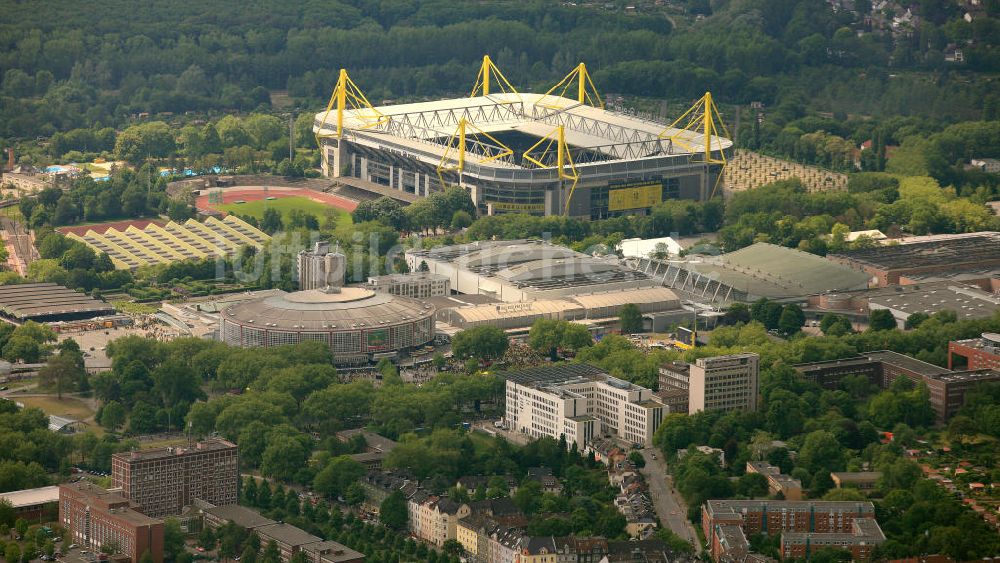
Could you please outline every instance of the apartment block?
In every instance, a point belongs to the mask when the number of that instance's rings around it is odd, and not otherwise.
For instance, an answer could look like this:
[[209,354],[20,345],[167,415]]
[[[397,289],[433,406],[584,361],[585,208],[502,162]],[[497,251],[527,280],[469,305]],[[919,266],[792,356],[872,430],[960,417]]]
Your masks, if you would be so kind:
[[236,504],[238,500],[239,468],[237,446],[230,442],[218,439],[200,442],[191,447],[172,447],[116,453],[112,457],[112,481],[114,488],[121,488],[121,495],[136,504],[146,516],[157,517],[179,514],[197,498],[215,505]]
[[781,558],[808,558],[814,550],[827,546],[851,550],[855,560],[866,560],[873,548],[886,540],[875,519],[874,506],[871,502],[827,501],[709,500],[702,507],[702,529],[709,541],[712,555],[716,562],[760,560],[762,556],[748,552],[750,548],[746,538],[758,533],[770,535],[781,534]]
[[338,251],[331,251],[330,242],[315,242],[312,250],[301,250],[296,257],[297,274],[300,290],[319,289],[329,286],[336,287],[343,287],[346,270],[346,256]]
[[138,511],[136,505],[118,493],[112,492],[85,481],[59,485],[59,521],[71,537],[70,541],[98,553],[103,549],[128,557],[135,563],[148,551],[156,563],[162,563],[164,546],[164,525],[162,521],[145,515]]
[[709,500],[702,506],[702,525],[706,538],[710,536],[713,526],[717,524],[734,524],[743,528],[748,537],[758,533],[774,534],[784,532],[847,533],[852,531],[852,523],[855,518],[874,518],[874,507],[871,502],[839,501],[800,501],[742,500]]
[[557,439],[564,435],[568,445],[575,443],[582,451],[588,442],[607,433],[628,442],[649,445],[664,416],[664,406],[649,389],[615,378],[595,367],[584,364],[561,364],[502,374],[506,381],[505,422],[508,428],[535,437],[548,436]]
[[865,471],[863,472],[831,472],[830,476],[836,488],[842,488],[849,487],[858,489],[867,492],[875,489],[879,480],[882,476],[881,472],[875,471]]
[[693,414],[697,412],[709,410],[720,410],[724,411],[741,410],[757,410],[759,386],[759,355],[751,353],[736,354],[704,358],[700,358],[690,365],[689,378],[689,392],[688,413]]

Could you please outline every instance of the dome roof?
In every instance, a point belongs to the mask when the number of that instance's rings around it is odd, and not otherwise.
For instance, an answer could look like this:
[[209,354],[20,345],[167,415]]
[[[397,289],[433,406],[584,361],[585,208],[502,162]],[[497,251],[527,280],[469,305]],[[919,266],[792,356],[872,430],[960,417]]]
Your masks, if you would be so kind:
[[341,288],[339,292],[317,289],[280,294],[229,306],[222,311],[223,318],[228,321],[279,330],[345,330],[388,326],[411,322],[433,316],[435,310],[432,305],[410,298],[374,292],[364,288]]

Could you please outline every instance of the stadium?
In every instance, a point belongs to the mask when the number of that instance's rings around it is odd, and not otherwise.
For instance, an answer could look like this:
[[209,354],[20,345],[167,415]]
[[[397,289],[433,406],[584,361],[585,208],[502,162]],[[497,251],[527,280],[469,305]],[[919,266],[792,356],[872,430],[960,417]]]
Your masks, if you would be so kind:
[[670,126],[605,109],[583,63],[546,94],[518,93],[486,56],[470,97],[373,107],[343,69],[327,110],[316,115],[313,128],[322,153],[324,174],[330,177],[350,177],[424,197],[448,185],[459,185],[469,191],[481,214],[522,213],[597,218],[647,212],[651,206],[668,199],[706,200],[714,195],[733,144],[708,93]]
[[362,288],[325,288],[277,294],[228,306],[220,313],[220,337],[227,344],[244,347],[266,347],[293,344],[308,340],[322,341],[331,348],[335,364],[340,366],[361,365],[384,358],[395,358],[402,352],[425,345],[434,339],[434,307],[428,303],[400,296],[378,293]]

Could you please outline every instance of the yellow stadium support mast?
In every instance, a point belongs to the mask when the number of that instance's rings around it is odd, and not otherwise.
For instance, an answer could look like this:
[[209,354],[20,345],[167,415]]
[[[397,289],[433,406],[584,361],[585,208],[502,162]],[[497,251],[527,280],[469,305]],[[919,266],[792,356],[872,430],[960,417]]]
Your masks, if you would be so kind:
[[[567,98],[571,87],[576,84],[576,101],[581,104],[586,104],[603,109],[604,104],[587,70],[585,63],[581,62],[578,66],[559,82],[544,94],[534,105],[554,109],[562,109],[558,104],[560,98]],[[560,93],[554,98],[553,93],[561,87]]]
[[[505,158],[513,154],[513,150],[508,147],[464,118],[459,120],[456,130],[445,145],[445,151],[440,162],[437,167],[437,172],[442,188],[446,186],[443,173],[450,172],[457,172],[460,176],[464,169],[469,138],[480,157],[478,163],[490,162]],[[480,135],[490,142],[486,143],[479,140]]]
[[[564,214],[568,216],[571,199],[579,180],[579,175],[575,167],[572,157],[565,140],[565,127],[560,125],[523,153],[523,158],[529,162],[541,168],[550,168],[551,164],[545,164],[546,160],[551,161],[551,151],[556,150],[555,158],[558,177],[561,181],[570,180],[572,181],[565,205]],[[537,157],[531,154],[544,143],[544,147]]]
[[667,138],[670,142],[692,152],[700,145],[703,156],[703,161],[706,165],[717,164],[722,166],[716,182],[708,198],[713,198],[723,175],[727,160],[719,142],[718,158],[712,155],[712,144],[713,138],[723,137],[730,138],[729,133],[714,101],[710,92],[706,92],[704,96],[669,126],[660,133],[658,137],[662,139]]
[[[368,100],[362,91],[352,80],[345,69],[340,69],[339,77],[323,117],[320,129],[316,135],[317,146],[321,146],[320,139],[333,137],[340,139],[343,135],[345,110],[354,110],[354,117],[362,122],[361,129],[367,129],[379,126],[387,122],[389,117],[379,112]],[[322,133],[328,126],[330,115],[335,111],[336,121],[336,134],[326,134]]]
[[491,94],[491,86],[494,85],[503,93],[510,93],[517,94],[517,91],[506,78],[500,70],[492,61],[489,55],[484,55],[482,63],[473,88],[470,97],[476,97],[477,95],[488,96]]

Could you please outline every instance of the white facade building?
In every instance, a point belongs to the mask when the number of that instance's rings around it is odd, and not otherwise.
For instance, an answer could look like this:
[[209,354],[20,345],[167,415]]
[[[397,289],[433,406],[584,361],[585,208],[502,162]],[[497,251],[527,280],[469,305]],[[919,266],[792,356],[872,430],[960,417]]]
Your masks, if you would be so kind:
[[563,434],[568,445],[575,443],[581,450],[593,439],[605,434],[613,435],[628,442],[649,445],[664,416],[664,406],[650,390],[613,377],[592,366],[581,364],[568,364],[531,369],[506,375],[506,398],[505,421],[508,428],[535,437],[549,436],[558,439]]
[[448,296],[450,292],[450,281],[447,276],[425,272],[417,272],[406,274],[394,274],[372,277],[368,277],[368,287],[374,291],[420,299],[431,297]]
[[638,238],[624,239],[619,244],[617,250],[621,252],[624,258],[652,258],[659,254],[677,257],[684,248],[677,241],[670,237],[659,237],[661,238],[643,239]]
[[759,380],[759,356],[753,352],[697,359],[695,363],[690,365],[689,378],[689,415],[704,410],[743,410],[756,411],[758,402]]

